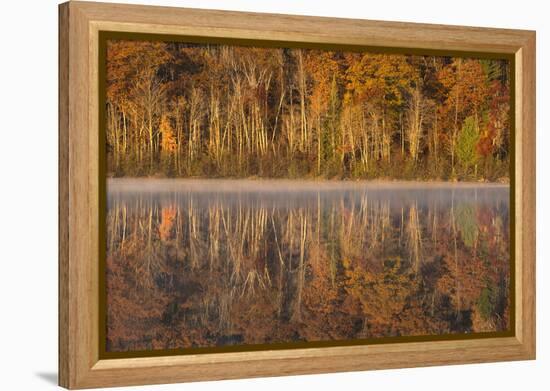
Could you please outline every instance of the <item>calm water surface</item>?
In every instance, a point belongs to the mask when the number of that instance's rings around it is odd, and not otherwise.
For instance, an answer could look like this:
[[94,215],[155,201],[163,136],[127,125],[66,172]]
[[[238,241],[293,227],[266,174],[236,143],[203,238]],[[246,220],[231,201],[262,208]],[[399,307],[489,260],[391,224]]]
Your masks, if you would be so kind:
[[403,336],[457,334],[504,331],[509,328],[510,253],[509,240],[509,186],[432,184],[221,180],[161,180],[109,179],[107,186],[107,351],[113,352],[307,341],[332,341]]

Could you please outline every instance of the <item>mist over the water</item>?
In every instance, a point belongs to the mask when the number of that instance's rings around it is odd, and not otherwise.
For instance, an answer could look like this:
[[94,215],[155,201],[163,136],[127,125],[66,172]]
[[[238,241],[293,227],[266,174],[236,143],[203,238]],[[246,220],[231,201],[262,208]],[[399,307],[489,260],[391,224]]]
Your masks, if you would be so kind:
[[418,182],[348,181],[276,180],[193,179],[141,179],[133,178],[116,179],[112,178],[107,181],[108,205],[112,204],[113,200],[128,201],[137,199],[153,201],[163,204],[176,202],[186,195],[195,195],[198,203],[208,203],[221,200],[226,203],[248,203],[250,207],[257,204],[276,207],[291,206],[305,206],[319,198],[326,200],[343,199],[351,199],[368,196],[371,200],[388,201],[393,207],[413,201],[420,205],[435,203],[445,205],[453,203],[470,202],[477,204],[509,204],[509,185],[474,183]]

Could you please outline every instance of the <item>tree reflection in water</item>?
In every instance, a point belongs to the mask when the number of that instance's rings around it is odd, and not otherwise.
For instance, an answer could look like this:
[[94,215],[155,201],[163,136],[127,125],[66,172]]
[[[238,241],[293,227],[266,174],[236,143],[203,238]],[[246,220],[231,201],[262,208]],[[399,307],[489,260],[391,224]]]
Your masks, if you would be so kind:
[[509,188],[493,186],[457,187],[447,186],[420,187],[324,186],[279,190],[259,185],[248,190],[236,185],[234,191],[210,185],[206,191],[186,186],[184,180],[179,188],[163,189],[161,185],[142,189],[117,185],[116,180],[109,183],[107,226],[107,350],[111,352],[305,341],[326,341],[403,336],[455,334],[504,331],[509,328],[510,247],[509,242]]

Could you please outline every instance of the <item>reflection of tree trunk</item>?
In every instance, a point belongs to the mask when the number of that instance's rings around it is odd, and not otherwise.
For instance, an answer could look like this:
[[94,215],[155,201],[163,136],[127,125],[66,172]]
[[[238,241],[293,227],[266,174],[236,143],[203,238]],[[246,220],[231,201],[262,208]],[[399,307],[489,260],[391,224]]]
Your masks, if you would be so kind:
[[280,262],[279,266],[278,285],[277,304],[278,302],[277,309],[277,315],[280,319],[284,304],[284,294],[283,283],[284,267],[284,263],[281,256],[280,251],[279,252]]
[[300,210],[299,214],[300,220],[300,249],[299,264],[297,272],[297,293],[294,306],[293,317],[293,321],[301,321],[301,307],[303,290],[305,273],[305,266],[304,262],[305,254],[305,246],[307,234],[307,217],[303,210]]
[[401,207],[401,213],[400,228],[399,243],[399,247],[401,247],[403,235],[404,229],[404,209],[405,208]]
[[111,239],[109,244],[109,248],[114,248],[115,241],[118,236],[118,226],[119,206],[118,202],[114,205],[112,214],[110,232],[111,230]]
[[213,205],[215,206],[210,206],[208,211],[209,215],[209,219],[208,228],[209,238],[208,242],[209,246],[209,269],[213,270],[215,262],[216,264],[219,258],[220,244],[219,217],[219,209],[218,205]]
[[432,230],[432,238],[433,246],[435,247],[437,243],[437,231],[438,229],[437,202],[433,202],[433,211]]
[[293,231],[293,213],[290,209],[287,224],[287,237],[289,241],[289,248],[288,267],[288,271],[292,270],[292,264],[293,244],[293,240],[294,236]]
[[318,249],[320,249],[321,241],[322,224],[321,209],[321,201],[320,192],[317,192],[317,228],[316,226],[317,234],[317,245]]
[[456,317],[458,321],[460,312],[460,288],[459,279],[458,258],[457,235],[457,231],[455,215],[454,208],[454,189],[452,194],[451,209],[450,211],[451,215],[451,225],[453,238],[454,252],[455,274],[456,303]]
[[276,226],[275,225],[274,219],[273,215],[274,213],[273,211],[271,215],[272,229],[273,227],[274,238],[276,246],[281,270],[284,266],[284,261],[283,259],[281,250],[278,239]]
[[178,195],[176,198],[176,219],[175,236],[176,254],[176,259],[180,260],[181,244],[183,240],[182,238],[183,232],[182,234],[183,227],[182,216],[182,212],[180,206],[181,205],[180,198]]
[[153,207],[149,208],[148,227],[148,231],[147,238],[148,236],[147,243],[147,249],[149,252],[152,248],[152,223]]
[[123,222],[122,235],[120,247],[122,252],[124,249],[125,242],[126,238],[127,222],[127,208],[126,203],[122,208],[123,217]]
[[415,273],[418,273],[420,264],[421,258],[422,245],[421,228],[418,215],[418,208],[416,202],[413,204],[411,204],[409,211],[408,238],[409,249],[414,266]]
[[355,232],[354,228],[355,216],[355,212],[356,214],[355,207],[356,209],[355,203],[352,203],[350,213],[348,217],[347,231],[346,238],[347,238],[346,243],[352,246],[357,244],[349,240],[352,236],[353,238],[353,233]]
[[200,256],[198,246],[199,236],[198,238],[199,233],[198,222],[192,197],[189,197],[188,210],[188,219],[189,229],[188,227],[189,235],[189,254],[191,266],[194,269],[199,266],[199,260]]
[[147,228],[147,242],[145,254],[145,268],[144,273],[141,274],[143,281],[143,285],[148,286],[150,282],[150,279],[152,275],[152,271],[153,259],[155,255],[153,251],[152,231],[153,225],[153,208],[152,205],[149,209]]
[[335,284],[336,274],[337,261],[335,233],[335,211],[332,207],[330,214],[329,226],[327,235],[329,242],[330,253],[329,257],[331,277],[332,286],[336,285]]

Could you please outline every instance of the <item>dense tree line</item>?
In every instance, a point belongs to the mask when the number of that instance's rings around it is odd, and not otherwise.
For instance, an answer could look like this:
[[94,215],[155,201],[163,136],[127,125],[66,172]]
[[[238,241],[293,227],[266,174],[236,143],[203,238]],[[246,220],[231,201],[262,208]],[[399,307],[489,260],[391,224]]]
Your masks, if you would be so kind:
[[385,177],[409,179],[504,180],[508,179],[510,126],[509,117],[509,61],[450,57],[399,55],[296,49],[283,49],[138,41],[108,41],[107,60],[107,146],[109,174],[115,176],[160,176],[373,178]]

